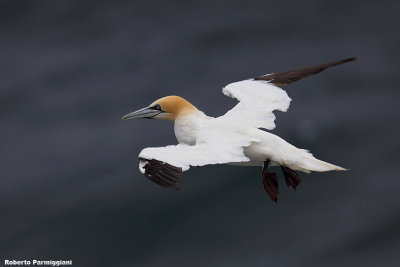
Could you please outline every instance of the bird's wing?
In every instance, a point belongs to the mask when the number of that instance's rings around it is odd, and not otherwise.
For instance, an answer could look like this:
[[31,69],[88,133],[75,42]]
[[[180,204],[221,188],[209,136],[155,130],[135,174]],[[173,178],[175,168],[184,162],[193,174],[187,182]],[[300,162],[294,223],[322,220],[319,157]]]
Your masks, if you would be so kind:
[[223,93],[230,97],[235,98],[240,101],[237,105],[222,116],[217,118],[219,120],[225,120],[234,122],[243,126],[247,126],[267,129],[271,130],[275,128],[275,116],[272,111],[278,110],[284,112],[288,109],[291,100],[285,91],[274,85],[266,81],[253,80],[246,80],[232,83],[223,88]]
[[286,85],[301,79],[318,73],[330,67],[357,60],[355,57],[332,62],[279,73],[268,74],[251,79],[232,83],[223,88],[223,93],[230,97],[235,98],[240,101],[235,107],[219,118],[220,119],[234,121],[242,125],[267,129],[271,130],[275,128],[275,116],[272,112],[276,110],[286,112],[289,106],[291,101],[286,92],[278,87]]
[[250,160],[243,154],[243,149],[248,146],[253,142],[257,142],[260,140],[230,131],[225,131],[221,133],[218,129],[210,126],[200,131],[196,145],[192,146],[183,144],[173,145],[162,147],[152,147],[143,149],[139,155],[139,170],[148,178],[159,185],[175,189],[179,189],[178,183],[182,177],[184,171],[188,170],[192,166],[201,166],[215,164],[246,162]]

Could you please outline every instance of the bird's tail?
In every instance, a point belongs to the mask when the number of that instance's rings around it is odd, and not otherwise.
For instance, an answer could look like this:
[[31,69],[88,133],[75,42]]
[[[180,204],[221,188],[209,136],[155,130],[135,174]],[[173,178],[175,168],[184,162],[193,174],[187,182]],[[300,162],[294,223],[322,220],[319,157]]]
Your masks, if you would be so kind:
[[326,162],[323,161],[315,158],[312,154],[305,150],[303,150],[303,156],[300,164],[298,165],[304,170],[302,171],[309,172],[314,171],[319,172],[334,171],[332,170],[339,171],[343,171],[348,170],[348,169]]

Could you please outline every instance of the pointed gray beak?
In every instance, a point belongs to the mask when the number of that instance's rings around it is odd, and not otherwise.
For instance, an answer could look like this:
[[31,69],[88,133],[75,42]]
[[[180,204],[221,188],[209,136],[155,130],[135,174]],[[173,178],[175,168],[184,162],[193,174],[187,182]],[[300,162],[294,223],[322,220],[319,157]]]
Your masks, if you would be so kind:
[[122,120],[126,120],[142,118],[152,118],[157,115],[163,112],[162,110],[151,108],[153,107],[147,107],[130,113],[125,115],[120,119]]

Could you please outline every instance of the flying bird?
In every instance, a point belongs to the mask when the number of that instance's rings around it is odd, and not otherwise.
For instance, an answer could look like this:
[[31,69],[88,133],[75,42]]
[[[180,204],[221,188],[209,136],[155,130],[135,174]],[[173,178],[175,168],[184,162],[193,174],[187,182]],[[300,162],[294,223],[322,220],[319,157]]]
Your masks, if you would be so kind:
[[178,96],[166,96],[155,101],[146,107],[123,116],[123,120],[143,118],[169,120],[174,122],[174,132],[179,144],[162,147],[151,147],[143,149],[139,155],[139,169],[150,180],[162,186],[179,190],[178,184],[184,172],[192,166],[201,166],[213,164],[228,164],[246,166],[261,166],[263,183],[265,190],[272,200],[276,202],[278,198],[278,181],[277,174],[269,171],[269,166],[280,166],[284,176],[287,186],[292,186],[295,191],[301,180],[298,171],[308,173],[312,171],[319,172],[324,172],[333,170],[342,171],[347,169],[316,159],[308,150],[297,148],[283,139],[263,129],[270,130],[275,128],[275,118],[274,111],[286,112],[289,107],[291,99],[281,87],[334,66],[357,60],[353,57],[337,61],[284,72],[269,74],[229,84],[222,89],[223,94],[236,99],[240,102],[225,114],[219,117],[210,117],[183,98]]

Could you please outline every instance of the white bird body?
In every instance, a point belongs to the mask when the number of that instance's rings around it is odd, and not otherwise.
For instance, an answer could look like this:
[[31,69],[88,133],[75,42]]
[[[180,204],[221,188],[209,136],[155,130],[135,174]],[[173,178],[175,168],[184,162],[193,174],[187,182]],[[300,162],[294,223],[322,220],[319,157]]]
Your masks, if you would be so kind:
[[202,166],[210,164],[229,164],[245,166],[264,166],[263,175],[265,188],[272,199],[277,200],[278,187],[276,174],[267,172],[269,166],[281,166],[284,173],[287,185],[295,187],[302,181],[295,171],[309,172],[313,171],[322,172],[333,170],[345,170],[344,168],[316,159],[309,151],[295,147],[276,135],[261,129],[271,130],[275,128],[275,110],[286,112],[289,107],[291,100],[285,91],[277,86],[292,82],[309,75],[317,73],[328,67],[355,60],[353,58],[282,73],[265,75],[260,77],[229,84],[221,91],[226,95],[237,99],[239,103],[225,114],[216,118],[208,116],[181,97],[175,96],[164,97],[154,102],[148,107],[126,115],[122,119],[141,118],[165,119],[174,121],[174,129],[178,144],[169,146],[143,149],[139,155],[139,168],[142,173],[155,182],[161,185],[177,189],[177,184],[182,176],[182,172],[187,170],[192,166]]
[[[267,159],[271,160],[270,166],[286,166],[292,169],[305,172],[316,171],[343,170],[343,168],[316,159],[306,150],[297,148],[278,136],[254,127],[237,125],[234,120],[228,120],[223,116],[216,118],[205,115],[203,112],[197,110],[181,116],[175,120],[174,127],[175,135],[182,148],[186,145],[193,146],[202,141],[202,134],[207,133],[210,137],[214,134],[224,138],[227,142],[231,142],[230,146],[235,148],[238,137],[246,137],[253,141],[243,146],[242,145],[244,157],[237,161],[232,156],[232,161],[223,163],[242,166],[262,166]],[[160,155],[148,154],[146,149],[140,153],[139,157],[144,158],[159,158]],[[201,166],[205,165],[200,162],[192,161],[190,166]],[[163,154],[164,151],[158,150],[158,154]],[[197,155],[199,158],[203,155]],[[141,169],[142,173],[145,170]]]

